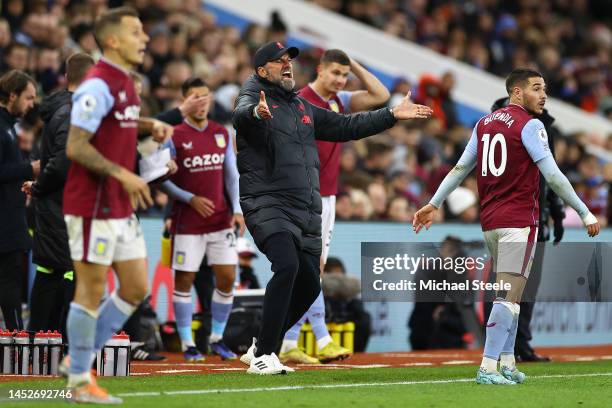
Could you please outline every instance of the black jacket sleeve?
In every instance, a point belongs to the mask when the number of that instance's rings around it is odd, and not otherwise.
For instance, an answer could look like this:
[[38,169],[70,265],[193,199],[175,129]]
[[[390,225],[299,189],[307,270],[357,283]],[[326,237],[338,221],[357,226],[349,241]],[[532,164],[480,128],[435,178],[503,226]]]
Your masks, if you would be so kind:
[[[26,161],[18,162],[7,162],[11,147],[10,144],[14,143],[4,134],[0,136],[0,183],[15,182],[20,181],[33,180],[33,172],[32,165]],[[3,134],[7,132],[0,130]]]
[[164,111],[156,115],[155,118],[172,126],[176,126],[182,123],[183,119],[182,115],[178,107],[168,110]]
[[66,180],[70,165],[70,161],[66,155],[66,146],[70,124],[70,109],[64,109],[55,113],[52,122],[58,125],[55,129],[50,129],[54,134],[54,141],[51,152],[51,155],[45,167],[32,187],[32,195],[35,197],[41,197],[62,188]]
[[315,133],[315,139],[334,142],[342,142],[359,139],[379,133],[394,126],[397,121],[388,108],[384,108],[373,111],[357,113],[349,115],[339,114],[332,111],[315,106],[306,101],[304,103],[309,103],[312,109]]
[[239,95],[236,100],[236,106],[232,115],[232,122],[235,129],[238,129],[245,126],[254,126],[261,127],[265,126],[265,121],[257,119],[253,115],[253,110],[259,102],[259,95],[253,92],[249,92],[247,91]]

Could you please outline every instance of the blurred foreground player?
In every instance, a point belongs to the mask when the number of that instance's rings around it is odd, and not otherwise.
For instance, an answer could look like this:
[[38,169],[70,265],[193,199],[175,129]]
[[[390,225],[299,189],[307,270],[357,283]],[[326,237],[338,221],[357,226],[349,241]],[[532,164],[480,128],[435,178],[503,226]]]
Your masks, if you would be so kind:
[[[390,94],[383,84],[373,75],[357,62],[348,57],[342,50],[332,49],[324,52],[317,68],[316,80],[300,90],[298,94],[313,105],[339,113],[350,113],[369,110],[385,104],[389,98]],[[302,318],[286,332],[279,355],[280,362],[288,363],[316,364],[320,362],[326,363],[346,358],[351,355],[351,351],[339,345],[332,340],[325,322],[325,305],[322,291]],[[342,143],[318,140],[316,141],[320,163],[320,188],[322,204],[322,251],[320,261],[321,273],[327,260],[335,219],[335,207]],[[318,350],[317,358],[311,357],[297,346],[300,329],[307,319],[316,338]],[[350,71],[359,79],[366,89],[353,92],[344,91]]]
[[[561,173],[549,149],[547,134],[543,123],[533,116],[542,114],[547,97],[544,79],[540,73],[526,69],[514,69],[506,80],[506,88],[510,97],[509,105],[482,118],[475,127],[469,142],[458,163],[446,177],[429,203],[414,214],[413,227],[417,233],[424,227],[428,229],[433,222],[437,210],[446,198],[477,165],[478,190],[481,200],[481,223],[486,243],[496,266],[497,282],[503,281],[512,285],[510,290],[498,291],[486,328],[486,340],[482,362],[476,377],[477,384],[492,384],[511,385],[525,381],[525,375],[516,368],[514,349],[522,294],[528,278],[533,257],[538,225],[540,171],[556,194],[577,211],[587,229],[589,236],[594,237],[599,233],[600,226],[595,217],[578,197],[566,177]],[[499,372],[496,365],[501,356],[501,363]]]
[[[122,402],[98,386],[89,371],[96,351],[122,326],[148,292],[145,245],[143,235],[134,213],[135,208],[151,206],[152,200],[147,182],[134,173],[138,132],[152,134],[155,140],[160,142],[171,136],[173,128],[156,120],[139,118],[140,102],[129,70],[142,63],[148,38],[134,9],[121,7],[105,12],[95,24],[95,37],[103,52],[103,58],[89,71],[85,80],[74,93],[66,155],[72,162],[65,187],[63,205],[71,255],[75,268],[77,283],[75,297],[68,314],[67,329],[70,347],[69,356],[62,361],[61,372],[68,375],[68,387],[73,389],[72,395],[75,402],[111,404]],[[108,268],[112,265],[121,286],[100,305],[105,288]]]

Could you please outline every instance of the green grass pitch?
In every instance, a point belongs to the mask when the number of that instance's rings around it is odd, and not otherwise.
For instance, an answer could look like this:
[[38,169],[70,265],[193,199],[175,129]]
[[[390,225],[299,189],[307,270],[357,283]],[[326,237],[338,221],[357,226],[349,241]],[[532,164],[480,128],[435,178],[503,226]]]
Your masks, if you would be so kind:
[[[100,384],[124,399],[123,407],[160,407],[164,408],[183,407],[230,407],[234,408],[255,407],[466,407],[474,408],[509,407],[612,407],[612,361],[596,362],[524,364],[521,369],[529,376],[525,384],[511,386],[485,386],[474,384],[475,366],[464,366],[392,368],[308,371],[301,371],[285,376],[260,377],[238,372],[224,374],[157,376],[99,379]],[[62,388],[62,380],[46,381],[17,381],[0,383],[0,407],[66,407],[65,401],[8,401],[8,389],[41,388]]]

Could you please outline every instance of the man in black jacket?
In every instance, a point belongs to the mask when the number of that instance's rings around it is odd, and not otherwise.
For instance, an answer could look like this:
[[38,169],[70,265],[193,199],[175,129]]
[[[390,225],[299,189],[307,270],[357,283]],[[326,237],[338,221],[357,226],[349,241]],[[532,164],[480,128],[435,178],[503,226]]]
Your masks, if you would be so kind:
[[12,70],[0,77],[0,307],[4,316],[6,326],[9,330],[22,329],[21,309],[25,254],[31,247],[26,221],[25,196],[21,190],[23,181],[32,179],[39,174],[40,165],[38,161],[30,163],[23,158],[18,146],[17,136],[14,127],[18,119],[33,107],[36,96],[35,82],[31,77],[20,71]]
[[85,77],[89,69],[95,62],[88,54],[78,53],[69,57],[66,62],[66,77],[68,84],[67,89],[55,92],[44,99],[40,107],[41,116],[45,124],[41,142],[41,174],[34,183],[30,182],[24,183],[24,191],[34,197],[35,224],[33,242],[33,263],[37,265],[37,271],[31,294],[31,314],[29,330],[61,330],[65,335],[65,325],[68,309],[74,294],[73,266],[69,251],[67,232],[62,212],[63,190],[70,164],[65,152],[67,136],[70,123],[71,102],[72,94]]
[[250,366],[247,372],[255,374],[282,374],[293,370],[282,365],[274,353],[285,331],[301,317],[321,291],[319,277],[319,260],[321,252],[321,199],[319,187],[319,159],[315,139],[340,142],[363,138],[393,127],[398,120],[425,118],[431,115],[431,108],[411,103],[409,93],[399,105],[370,112],[342,115],[314,106],[295,93],[291,59],[300,54],[296,47],[285,48],[280,42],[270,42],[258,49],[253,60],[256,73],[245,82],[236,101],[236,107],[233,114],[233,124],[237,132],[237,158],[240,175],[240,202],[248,228],[257,246],[270,259],[273,276],[267,285],[263,308],[263,323],[258,337],[240,361]]

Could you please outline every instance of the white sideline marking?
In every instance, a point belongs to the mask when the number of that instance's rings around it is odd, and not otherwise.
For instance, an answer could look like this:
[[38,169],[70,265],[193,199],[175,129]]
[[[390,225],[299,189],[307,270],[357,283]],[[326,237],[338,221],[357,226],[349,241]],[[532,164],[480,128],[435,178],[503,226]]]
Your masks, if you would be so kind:
[[440,363],[443,365],[455,365],[470,364],[474,363],[474,360],[450,360],[452,361],[447,361]]
[[159,370],[161,371],[156,371],[156,373],[172,374],[177,373],[197,372],[198,372],[202,371],[200,370]]
[[131,363],[131,366],[140,366],[144,367],[159,366],[170,366],[174,367],[178,366],[193,367],[212,367],[223,366],[223,364],[191,363]]
[[[150,392],[124,393],[116,395],[120,397],[132,397],[178,395],[208,394],[227,393],[263,392],[274,391],[286,391],[308,389],[327,389],[344,388],[367,387],[379,387],[405,385],[440,384],[455,383],[473,382],[475,378],[458,378],[456,379],[415,381],[383,382],[342,384],[286,386],[272,387],[225,389],[210,389]],[[536,379],[583,377],[612,376],[612,372],[607,372],[603,373],[570,374],[566,375],[550,375],[530,376],[527,378]]]
[[405,367],[416,366],[432,366],[433,364],[434,363],[426,362],[416,362],[414,363],[409,363],[401,364],[401,366],[407,366]]
[[584,356],[586,357],[579,357],[574,360],[577,361],[594,361],[598,359],[595,357],[588,357]]

